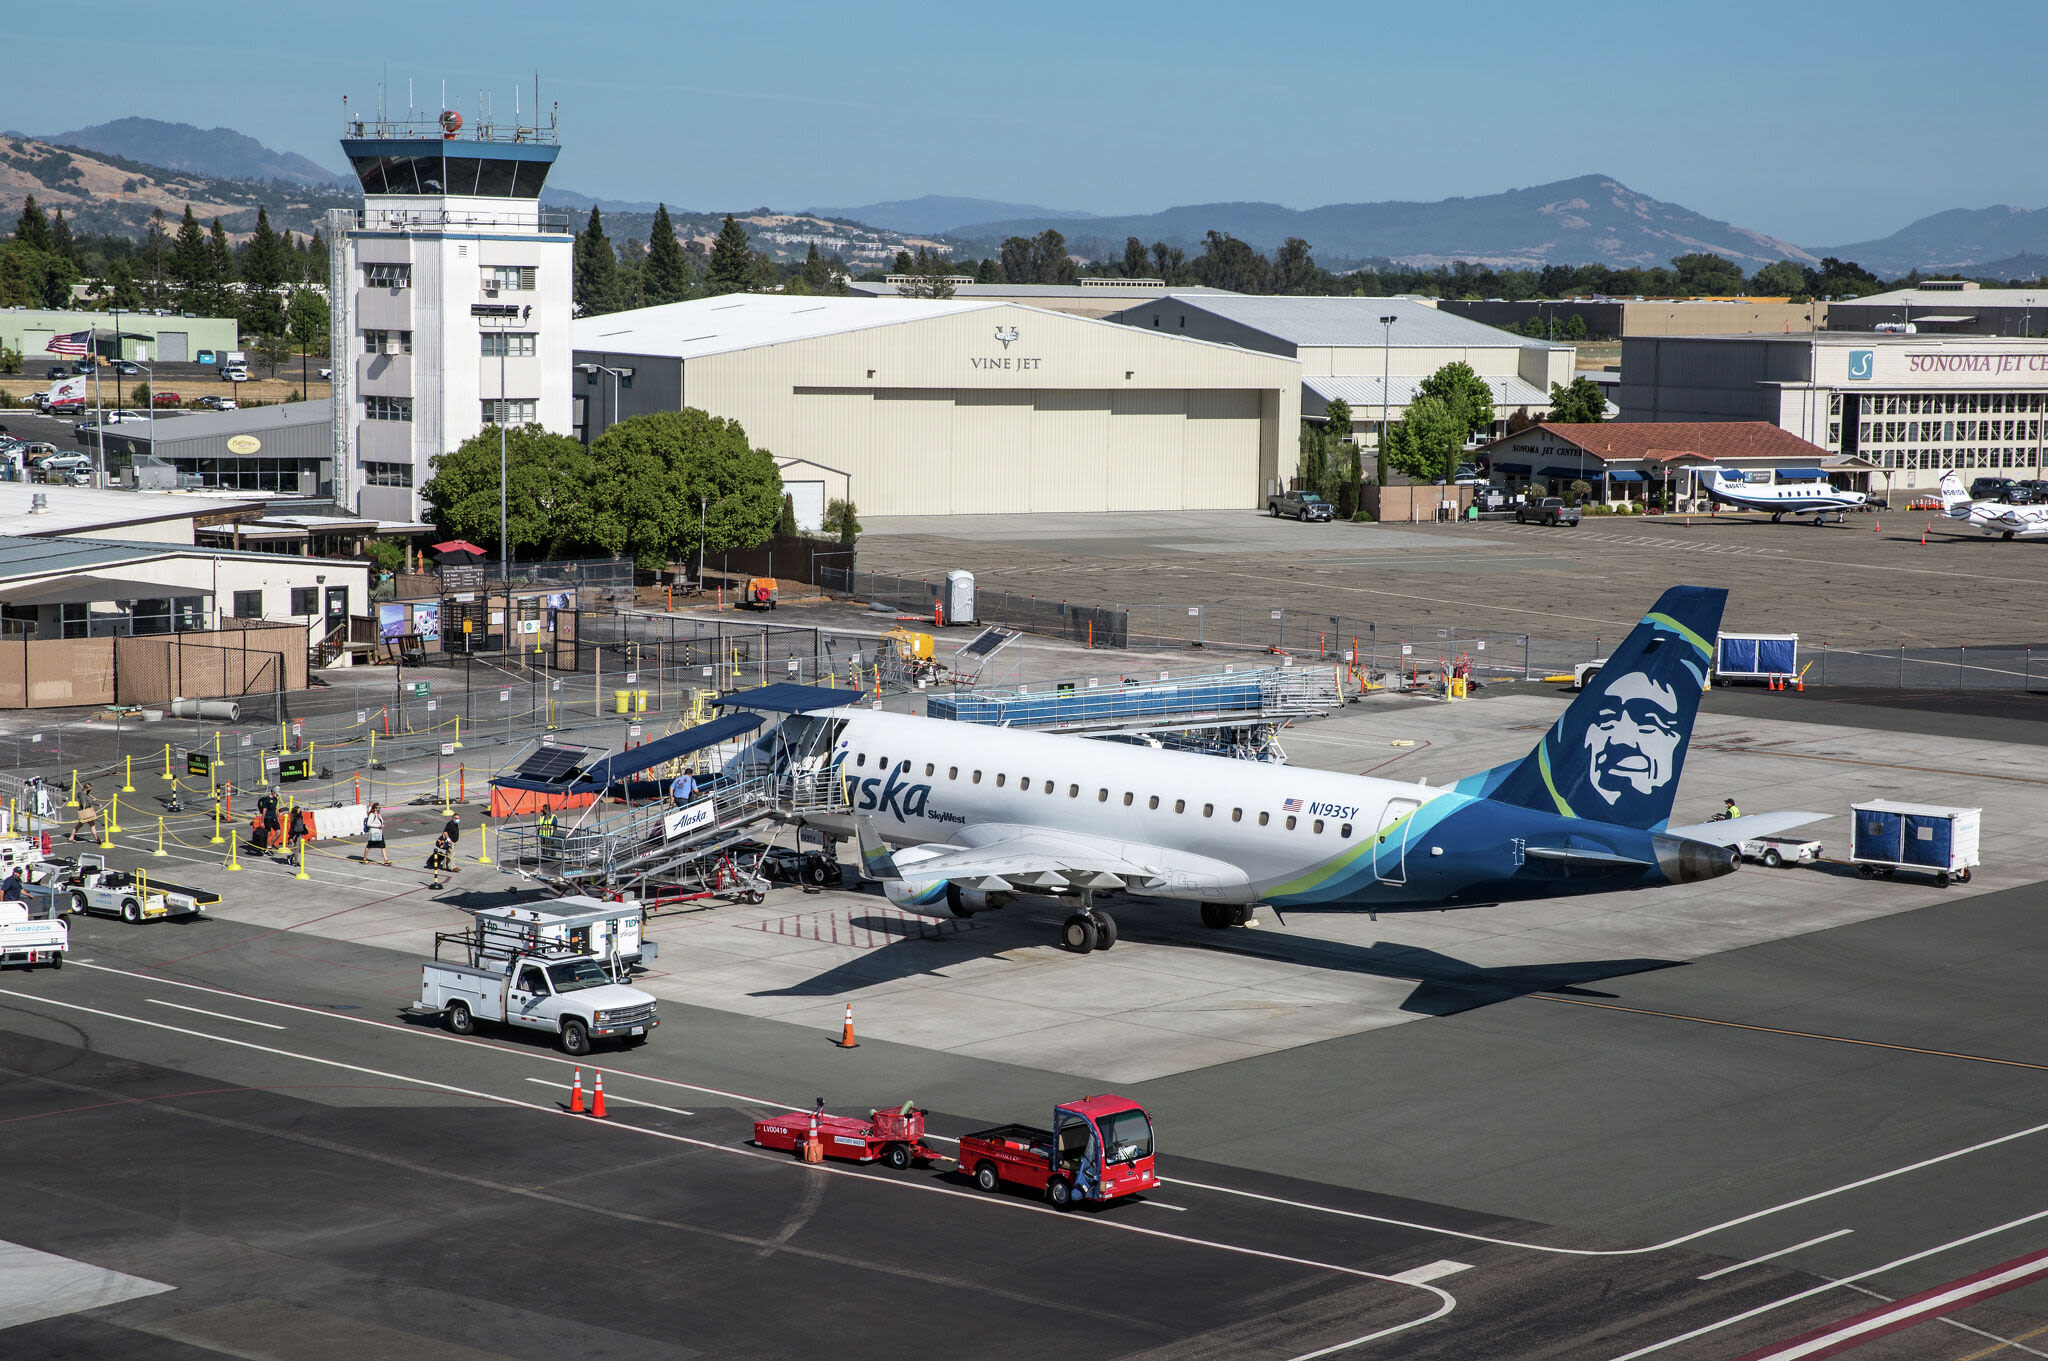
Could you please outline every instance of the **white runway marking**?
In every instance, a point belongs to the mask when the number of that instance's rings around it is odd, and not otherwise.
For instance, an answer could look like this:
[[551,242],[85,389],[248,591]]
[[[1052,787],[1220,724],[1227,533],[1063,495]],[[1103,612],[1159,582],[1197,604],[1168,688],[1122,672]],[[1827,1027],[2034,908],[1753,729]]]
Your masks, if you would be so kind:
[[251,1019],[230,1014],[211,1011],[154,998],[147,998],[148,1002],[214,1018],[235,1021],[245,1024],[279,1031],[286,1030],[285,1026]]
[[1441,1259],[1394,1275],[1393,1279],[1412,1284],[1422,1284],[1472,1269],[1471,1265],[1448,1259]]
[[1851,1229],[1844,1228],[1818,1237],[1745,1260],[1697,1277],[1700,1281],[1707,1281],[1794,1253],[1802,1249],[1852,1233]]
[[0,1240],[0,1330],[98,1308],[169,1291],[175,1287]]

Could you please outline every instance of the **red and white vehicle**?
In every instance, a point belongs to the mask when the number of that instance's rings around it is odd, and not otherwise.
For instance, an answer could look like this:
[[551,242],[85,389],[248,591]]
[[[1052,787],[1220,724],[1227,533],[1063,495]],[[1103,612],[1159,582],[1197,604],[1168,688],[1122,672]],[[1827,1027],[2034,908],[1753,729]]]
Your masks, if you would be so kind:
[[1005,1181],[1042,1192],[1050,1203],[1063,1210],[1080,1201],[1108,1201],[1156,1188],[1153,1131],[1149,1116],[1137,1102],[1104,1093],[1055,1106],[1052,1130],[1011,1124],[969,1134],[960,1140],[958,1164],[984,1191],[996,1191]]
[[897,1170],[938,1161],[942,1156],[925,1143],[925,1112],[907,1101],[899,1110],[870,1112],[867,1118],[828,1115],[822,1112],[792,1112],[755,1122],[753,1142],[759,1147],[801,1154],[804,1143],[812,1137],[813,1119],[824,1157],[865,1163],[880,1161]]

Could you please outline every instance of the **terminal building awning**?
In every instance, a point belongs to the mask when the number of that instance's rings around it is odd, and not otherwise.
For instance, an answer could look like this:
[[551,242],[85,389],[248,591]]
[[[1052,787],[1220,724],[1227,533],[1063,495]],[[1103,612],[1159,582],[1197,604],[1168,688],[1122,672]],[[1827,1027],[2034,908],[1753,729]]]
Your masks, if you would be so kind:
[[1605,474],[1612,481],[1631,482],[1639,482],[1645,480],[1642,472],[1631,470],[1614,470]]
[[213,595],[207,587],[86,573],[18,585],[0,585],[0,604],[23,606],[89,603]]

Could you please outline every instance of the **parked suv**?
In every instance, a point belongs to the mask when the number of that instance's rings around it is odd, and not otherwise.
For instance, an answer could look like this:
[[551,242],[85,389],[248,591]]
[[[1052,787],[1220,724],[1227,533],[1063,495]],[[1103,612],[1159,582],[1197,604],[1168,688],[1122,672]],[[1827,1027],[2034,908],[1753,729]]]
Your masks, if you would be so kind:
[[1527,500],[1517,508],[1515,517],[1518,523],[1560,526],[1577,526],[1581,521],[1582,513],[1579,507],[1567,504],[1561,497],[1540,497]]
[[2023,497],[2027,500],[2031,499],[2013,479],[2002,477],[1979,477],[1971,482],[1970,497],[1974,500],[1989,500],[2010,503],[2023,503]]
[[1333,518],[1334,508],[1316,493],[1291,491],[1268,496],[1269,514],[1276,518],[1285,515],[1301,521],[1328,521]]

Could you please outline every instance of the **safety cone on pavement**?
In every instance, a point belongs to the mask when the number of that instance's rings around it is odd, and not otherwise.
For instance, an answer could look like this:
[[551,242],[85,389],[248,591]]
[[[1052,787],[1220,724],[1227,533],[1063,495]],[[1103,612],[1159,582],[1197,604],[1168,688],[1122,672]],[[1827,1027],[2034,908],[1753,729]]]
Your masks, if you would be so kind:
[[1873,534],[1881,533],[1881,521],[1874,520],[1873,525]]
[[852,1008],[850,1002],[846,1005],[843,1032],[837,1047],[844,1049],[858,1048],[858,1043],[855,1037]]
[[593,1118],[604,1119],[607,1114],[601,1070],[595,1070],[595,1079],[590,1114]]
[[584,1113],[584,1100],[580,1069],[580,1065],[575,1067],[569,1109],[570,1113]]

